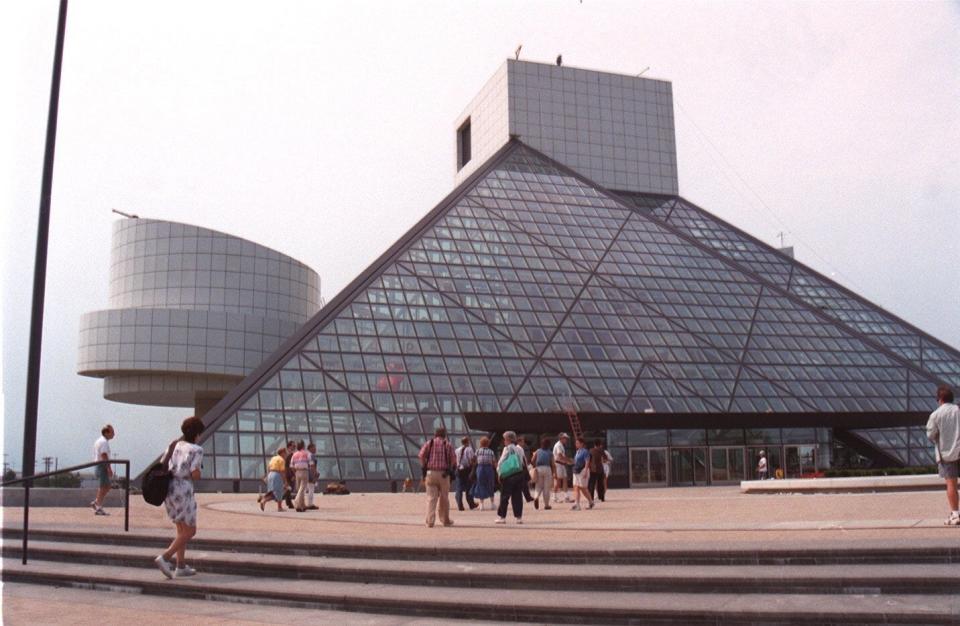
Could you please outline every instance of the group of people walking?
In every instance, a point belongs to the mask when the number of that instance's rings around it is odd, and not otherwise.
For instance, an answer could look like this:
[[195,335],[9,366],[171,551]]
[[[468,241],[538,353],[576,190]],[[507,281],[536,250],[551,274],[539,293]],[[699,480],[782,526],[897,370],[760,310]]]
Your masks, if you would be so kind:
[[[431,439],[423,445],[419,454],[427,496],[426,526],[433,527],[438,517],[443,526],[453,526],[448,496],[451,481],[455,481],[455,500],[459,511],[465,511],[464,500],[469,509],[494,509],[494,495],[499,484],[500,495],[495,524],[505,524],[509,508],[517,524],[523,524],[523,504],[532,502],[536,509],[550,510],[553,504],[564,502],[573,504],[573,510],[581,510],[581,501],[588,508],[594,508],[597,499],[605,501],[607,481],[613,458],[598,439],[590,449],[584,438],[578,437],[575,442],[576,453],[572,459],[567,455],[568,435],[560,432],[554,444],[549,437],[541,439],[539,448],[530,451],[528,441],[510,430],[503,433],[503,447],[498,456],[490,447],[490,438],[480,438],[478,449],[474,449],[469,437],[462,437],[460,446],[454,449],[448,440],[445,428],[438,428]],[[570,498],[568,476],[573,478],[574,497]]]
[[[590,449],[582,436],[576,439],[573,459],[567,456],[568,434],[560,433],[555,444],[548,438],[541,439],[539,449],[528,451],[527,442],[512,431],[503,432],[504,444],[499,456],[492,450],[487,436],[480,440],[478,449],[474,450],[468,437],[462,438],[460,447],[454,449],[447,439],[446,430],[440,427],[419,452],[428,498],[426,525],[433,527],[438,515],[443,526],[451,526],[448,495],[452,480],[457,480],[456,499],[459,510],[464,510],[463,497],[471,509],[484,508],[488,499],[492,509],[496,483],[501,492],[495,523],[504,525],[509,507],[517,523],[522,524],[524,503],[532,501],[535,508],[550,509],[562,499],[580,511],[582,502],[592,509],[597,499],[604,501],[612,457],[598,439]],[[181,423],[182,437],[171,443],[161,460],[170,473],[169,486],[164,504],[167,515],[176,527],[176,536],[165,551],[153,560],[166,578],[193,576],[197,572],[185,562],[186,546],[197,530],[197,505],[192,484],[200,478],[204,449],[197,443],[205,425],[199,417],[189,417]],[[271,459],[266,479],[269,491],[259,498],[261,509],[270,501],[276,501],[279,511],[285,498],[289,507],[301,511],[313,508],[313,485],[317,477],[315,447],[300,441],[291,441]],[[960,526],[960,508],[957,487],[960,470],[960,410],[949,387],[941,386],[937,391],[938,409],[931,414],[926,427],[928,437],[934,445],[940,478],[945,479],[949,512],[945,526]],[[104,515],[102,504],[110,487],[109,442],[115,435],[114,427],[106,424],[94,446],[94,460],[105,462],[97,468],[99,490],[91,505],[97,515]],[[569,474],[573,478],[574,498],[570,498],[566,480]],[[296,497],[292,501],[289,486],[296,484]]]
[[262,511],[268,502],[276,502],[277,511],[284,511],[283,504],[285,501],[288,508],[300,512],[319,509],[314,503],[316,485],[318,478],[315,443],[306,444],[303,440],[297,441],[290,440],[285,447],[278,449],[276,455],[270,459],[264,479],[267,489],[266,493],[259,495],[257,500]]

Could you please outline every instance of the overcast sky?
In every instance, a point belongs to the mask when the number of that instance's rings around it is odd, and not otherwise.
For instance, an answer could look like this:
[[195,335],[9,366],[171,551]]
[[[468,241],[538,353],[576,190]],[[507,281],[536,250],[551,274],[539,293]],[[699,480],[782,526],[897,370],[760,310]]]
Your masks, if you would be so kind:
[[[522,42],[522,59],[550,62],[561,52],[567,65],[644,75],[674,82],[681,195],[772,244],[782,230],[799,259],[951,345],[960,347],[960,259],[957,234],[960,210],[960,4],[932,2],[576,2],[215,2],[124,2],[73,2],[68,18],[53,196],[37,456],[57,456],[61,465],[89,461],[100,425],[109,420],[118,428],[113,451],[133,460],[136,473],[161,450],[188,411],[117,404],[102,399],[102,382],[75,374],[80,315],[107,306],[111,208],[225,231],[270,246],[307,263],[321,274],[323,296],[329,300],[452,189],[454,119],[504,59]],[[4,97],[0,125],[3,220],[3,416],[5,460],[20,468],[33,258],[57,2],[38,0],[6,4],[0,29]]]

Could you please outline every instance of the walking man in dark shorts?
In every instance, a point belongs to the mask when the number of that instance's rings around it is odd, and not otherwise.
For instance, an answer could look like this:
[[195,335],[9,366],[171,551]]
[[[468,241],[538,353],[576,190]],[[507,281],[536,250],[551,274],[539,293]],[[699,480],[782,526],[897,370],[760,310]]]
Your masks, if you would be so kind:
[[939,476],[945,479],[948,503],[951,513],[944,524],[950,526],[960,526],[960,496],[958,496],[958,474],[960,474],[960,408],[955,404],[953,390],[946,386],[940,386],[937,391],[938,408],[930,416],[926,427],[928,439],[935,444]]

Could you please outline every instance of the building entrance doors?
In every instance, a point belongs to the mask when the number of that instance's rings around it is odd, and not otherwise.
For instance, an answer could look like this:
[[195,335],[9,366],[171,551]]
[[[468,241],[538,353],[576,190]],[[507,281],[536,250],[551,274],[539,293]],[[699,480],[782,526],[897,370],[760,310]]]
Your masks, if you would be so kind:
[[711,461],[711,483],[715,484],[731,482],[738,482],[744,479],[744,447],[713,447],[710,449]]
[[670,448],[670,455],[670,484],[675,486],[692,485],[708,485],[707,460],[707,447],[690,447],[688,448]]
[[815,445],[785,446],[786,474],[786,478],[800,478],[814,476],[817,471],[817,462],[816,457],[817,449]]
[[630,487],[667,486],[667,448],[631,448],[630,453]]

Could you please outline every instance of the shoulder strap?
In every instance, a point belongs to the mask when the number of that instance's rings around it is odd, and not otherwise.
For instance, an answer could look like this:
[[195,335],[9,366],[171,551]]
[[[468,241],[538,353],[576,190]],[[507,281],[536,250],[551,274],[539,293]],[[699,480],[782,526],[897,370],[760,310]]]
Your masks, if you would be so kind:
[[171,456],[176,445],[181,439],[176,439],[171,442],[162,458],[161,459],[161,463],[165,464],[168,463]]

